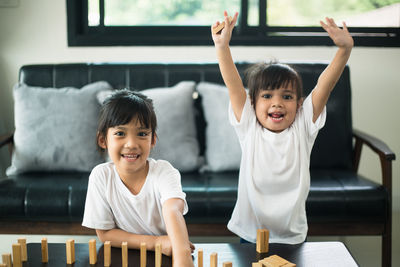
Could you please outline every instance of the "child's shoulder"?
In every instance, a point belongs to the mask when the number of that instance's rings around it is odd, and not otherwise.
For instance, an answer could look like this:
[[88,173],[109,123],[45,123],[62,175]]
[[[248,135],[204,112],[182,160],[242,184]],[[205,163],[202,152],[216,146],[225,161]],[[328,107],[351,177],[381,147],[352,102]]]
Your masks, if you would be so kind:
[[171,163],[165,160],[159,159],[155,160],[155,159],[150,158],[148,159],[150,167],[150,171],[155,175],[160,175],[162,174],[174,172],[179,173],[179,171],[175,168],[173,167]]
[[91,173],[94,174],[109,174],[114,172],[114,163],[112,162],[104,162],[106,163],[101,163],[96,166],[93,168]]
[[175,169],[170,162],[166,160],[158,159],[157,160],[152,158],[148,158],[149,163],[152,168],[163,169]]

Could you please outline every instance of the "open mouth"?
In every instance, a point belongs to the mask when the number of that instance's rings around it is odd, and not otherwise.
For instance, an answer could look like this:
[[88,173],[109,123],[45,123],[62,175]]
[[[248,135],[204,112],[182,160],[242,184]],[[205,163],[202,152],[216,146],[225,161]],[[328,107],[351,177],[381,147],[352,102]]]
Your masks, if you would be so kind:
[[272,121],[278,122],[283,120],[284,114],[280,113],[270,113],[268,114],[269,118],[271,118]]
[[121,154],[121,156],[125,159],[129,161],[133,161],[137,160],[140,156],[140,154]]

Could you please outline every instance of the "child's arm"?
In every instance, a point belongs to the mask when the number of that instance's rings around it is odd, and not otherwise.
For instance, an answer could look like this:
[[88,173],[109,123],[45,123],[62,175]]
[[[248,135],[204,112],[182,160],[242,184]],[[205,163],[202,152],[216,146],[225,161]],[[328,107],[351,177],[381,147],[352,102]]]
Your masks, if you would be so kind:
[[[214,34],[211,28],[212,36],[216,50],[221,74],[226,85],[229,91],[230,99],[233,111],[237,120],[240,121],[241,116],[242,112],[246,99],[246,92],[239,74],[235,65],[232,58],[229,46],[230,41],[233,29],[236,23],[238,17],[238,13],[236,12],[233,19],[231,23],[229,23],[228,16],[227,12],[225,10],[224,15],[225,26],[219,34]],[[213,28],[218,26],[220,22],[216,22],[212,27]]]
[[184,205],[184,200],[176,198],[172,198],[165,201],[163,205],[163,215],[166,226],[166,229],[172,246],[173,260],[173,266],[194,266],[191,254],[193,252],[194,248],[193,244],[189,241],[188,234],[185,222],[183,215]]
[[326,18],[326,23],[320,21],[321,25],[328,34],[338,48],[338,50],[333,60],[328,66],[322,73],[319,78],[316,86],[313,92],[312,98],[313,108],[313,122],[315,122],[321,113],[327,102],[330,94],[340,77],[350,56],[351,51],[354,44],[352,37],[349,33],[345,23],[343,21],[343,29],[341,29],[337,26],[332,18]]
[[121,242],[128,242],[128,247],[132,249],[140,249],[140,244],[145,241],[147,250],[155,251],[155,246],[158,242],[162,244],[162,253],[170,257],[172,252],[171,243],[167,235],[161,236],[143,235],[133,234],[117,228],[109,230],[102,230],[96,229],[96,233],[98,237],[101,242],[109,241],[111,242],[111,246],[116,247],[121,247]]

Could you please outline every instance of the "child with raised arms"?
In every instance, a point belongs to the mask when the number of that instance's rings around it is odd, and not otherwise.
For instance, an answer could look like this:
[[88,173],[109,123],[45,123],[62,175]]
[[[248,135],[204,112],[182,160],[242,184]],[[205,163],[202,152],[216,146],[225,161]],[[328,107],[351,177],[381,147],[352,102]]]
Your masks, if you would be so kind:
[[102,242],[111,241],[111,246],[120,247],[123,241],[127,241],[129,248],[139,249],[141,243],[145,242],[148,250],[154,250],[157,243],[162,244],[162,253],[169,256],[173,255],[174,261],[174,266],[193,266],[192,253],[194,249],[193,244],[189,241],[187,229],[183,215],[188,211],[185,194],[182,190],[179,171],[168,162],[163,160],[156,160],[149,158],[150,151],[156,145],[156,133],[157,121],[151,99],[142,94],[127,90],[118,90],[104,101],[99,118],[97,137],[97,143],[100,149],[107,152],[112,162],[100,164],[94,168],[90,174],[83,221],[82,226],[95,229],[98,237]]
[[[341,75],[350,55],[353,45],[353,40],[345,24],[340,29],[331,18],[326,18],[326,22],[319,22],[338,48],[333,60],[321,74],[315,87],[310,94],[303,99],[302,94],[302,82],[298,73],[288,65],[277,63],[262,63],[252,66],[248,72],[247,94],[232,58],[229,45],[233,29],[238,17],[237,12],[229,24],[228,13],[224,12],[225,26],[221,32],[212,34],[221,73],[229,92],[230,101],[229,110],[229,119],[235,130],[241,146],[242,152],[239,176],[237,201],[227,228],[246,241],[255,242],[257,229],[267,228],[270,232],[270,243],[278,243],[297,244],[305,241],[308,230],[305,205],[310,185],[310,175],[309,170],[311,150],[319,130],[324,126],[326,115],[326,104],[330,94]],[[211,28],[217,27],[220,22],[216,22]]]

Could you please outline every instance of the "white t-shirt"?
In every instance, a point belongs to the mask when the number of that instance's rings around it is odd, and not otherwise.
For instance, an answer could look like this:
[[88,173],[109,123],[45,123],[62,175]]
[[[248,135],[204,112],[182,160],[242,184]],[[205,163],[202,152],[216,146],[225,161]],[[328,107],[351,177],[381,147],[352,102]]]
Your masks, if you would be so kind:
[[240,122],[235,118],[231,104],[229,108],[229,118],[238,136],[242,150],[238,189],[238,198],[227,228],[242,238],[251,242],[256,242],[257,229],[267,228],[270,232],[270,243],[298,244],[305,240],[308,228],[305,207],[310,185],[309,167],[311,150],[318,132],[324,126],[326,115],[326,107],[314,124],[312,121],[313,113],[311,94],[304,101],[302,106],[298,111],[292,126],[279,133],[274,133],[259,125],[248,95],[244,106]]
[[180,198],[185,202],[183,215],[187,213],[188,207],[185,198],[186,194],[182,190],[179,171],[172,167],[168,161],[149,159],[149,171],[144,184],[140,192],[136,195],[132,194],[119,177],[113,162],[109,162],[100,164],[93,169],[90,175],[84,214],[82,225],[89,228],[107,230],[118,228],[131,233],[146,235],[166,235],[166,229],[162,213],[162,206],[165,201],[171,198]]

